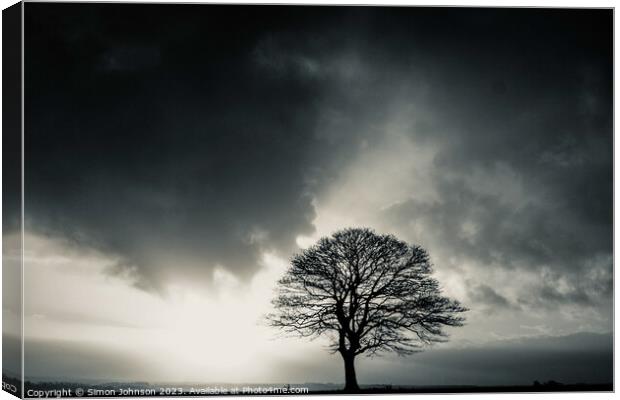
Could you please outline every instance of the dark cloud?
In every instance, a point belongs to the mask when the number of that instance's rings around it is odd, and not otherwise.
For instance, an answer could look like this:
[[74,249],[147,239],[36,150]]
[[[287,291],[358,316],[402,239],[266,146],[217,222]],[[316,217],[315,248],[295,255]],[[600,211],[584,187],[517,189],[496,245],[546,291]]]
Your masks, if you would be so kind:
[[158,66],[161,61],[161,56],[159,48],[154,45],[121,45],[116,47],[112,47],[101,56],[99,66],[104,70],[112,72],[127,71],[139,71],[144,72],[145,69],[152,68]]
[[[436,11],[427,14],[428,21],[442,21],[432,29],[423,22],[414,26],[398,23],[401,19],[378,12],[365,20],[365,29],[338,49],[362,76],[352,84],[332,82],[329,96],[323,105],[331,116],[328,130],[340,151],[331,168],[323,168],[326,181],[337,174],[339,163],[351,158],[355,144],[366,140],[371,147],[385,138],[388,133],[381,123],[400,111],[410,122],[400,128],[408,129],[413,143],[437,149],[429,179],[437,195],[431,200],[416,197],[419,188],[412,189],[411,196],[382,209],[379,226],[429,246],[436,259],[510,271],[519,278],[522,271],[538,274],[546,281],[538,289],[522,288],[529,300],[554,307],[562,303],[593,304],[611,299],[613,189],[612,70],[611,14],[604,10],[575,11],[474,10]],[[579,21],[598,26],[583,36],[575,28]],[[338,57],[328,51],[331,66]],[[345,24],[336,32],[345,32],[349,27]],[[492,295],[485,300],[496,303]],[[383,23],[392,20],[389,29]],[[566,287],[558,290],[561,280]]]
[[[542,285],[537,296],[550,301],[589,302],[594,288],[609,287],[612,244],[612,13],[608,10],[470,9],[280,7],[63,5],[29,4],[26,65],[27,130],[26,176],[28,229],[65,237],[109,252],[120,260],[110,271],[129,275],[143,288],[158,288],[173,275],[206,280],[217,265],[247,279],[257,270],[260,251],[271,250],[290,255],[297,235],[312,233],[315,201],[336,182],[342,167],[352,164],[361,149],[377,146],[387,135],[384,126],[396,112],[409,121],[406,133],[412,142],[437,148],[430,179],[438,197],[434,200],[404,199],[380,212],[385,226],[416,242],[441,244],[441,253],[480,265],[512,270],[551,271],[569,280],[569,288],[558,294]],[[504,293],[482,289],[479,300],[501,306]],[[409,230],[412,221],[426,226],[423,237]]]
[[[265,77],[254,61],[255,38],[250,33],[231,33],[228,22],[239,14],[219,7],[194,13],[193,6],[176,15],[167,13],[168,7],[123,8],[127,19],[116,20],[117,7],[83,7],[29,7],[29,25],[28,104],[27,182],[29,230],[70,237],[80,245],[94,246],[120,259],[109,271],[128,275],[143,289],[161,289],[163,282],[174,275],[186,281],[205,280],[218,265],[245,279],[257,270],[261,250],[291,252],[298,234],[311,232],[314,212],[304,185],[305,149],[311,145],[315,112],[313,105],[314,89],[297,80]],[[161,33],[162,26],[183,32],[187,23],[191,32],[178,36]],[[136,25],[133,17],[150,18],[153,23]],[[250,22],[250,14],[240,19]],[[38,69],[45,64],[43,75]]]
[[[412,200],[391,207],[385,211],[386,218],[396,226],[412,221],[425,227],[424,236],[418,235],[412,239],[425,243],[442,244],[437,253],[475,264],[511,271],[516,276],[512,288],[519,287],[518,277],[524,272],[537,273],[540,278],[535,285],[524,288],[526,298],[521,301],[525,304],[555,306],[562,303],[593,304],[603,299],[610,300],[612,281],[612,228],[611,219],[605,222],[582,218],[574,212],[558,205],[555,200],[561,201],[562,193],[549,193],[549,201],[531,203],[517,198],[507,202],[498,195],[481,194],[474,188],[469,188],[462,178],[448,183],[437,177],[440,184],[440,201],[429,203]],[[481,300],[480,294],[474,286],[470,290],[475,300]],[[494,296],[485,296],[491,304],[502,305],[494,300]],[[568,286],[562,289],[557,289],[562,281]],[[526,183],[525,187],[528,191],[533,185]]]

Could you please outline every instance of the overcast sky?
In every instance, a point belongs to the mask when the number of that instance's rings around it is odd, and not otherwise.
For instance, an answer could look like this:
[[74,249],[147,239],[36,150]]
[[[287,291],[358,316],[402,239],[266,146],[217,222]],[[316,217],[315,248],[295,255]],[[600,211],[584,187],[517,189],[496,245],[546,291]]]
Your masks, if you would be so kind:
[[282,338],[260,322],[290,255],[344,226],[367,226],[428,248],[444,292],[470,307],[467,326],[453,330],[451,342],[411,357],[362,360],[358,369],[361,383],[457,384],[531,383],[534,379],[601,382],[611,380],[612,280],[612,12],[608,10],[476,9],[74,4],[26,4],[26,171],[26,336],[32,345],[25,351],[28,376],[162,380],[339,382],[344,378],[340,359],[323,351],[324,343]]

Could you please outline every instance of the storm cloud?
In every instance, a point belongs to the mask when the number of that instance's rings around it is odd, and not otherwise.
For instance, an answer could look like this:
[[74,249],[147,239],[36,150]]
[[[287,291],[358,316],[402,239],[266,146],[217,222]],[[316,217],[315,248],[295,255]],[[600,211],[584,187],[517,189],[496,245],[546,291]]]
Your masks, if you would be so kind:
[[[62,5],[28,4],[26,46],[26,218],[28,231],[55,236],[108,253],[116,262],[108,269],[143,289],[163,291],[170,282],[209,282],[218,267],[246,281],[260,269],[260,256],[269,251],[286,258],[299,248],[297,238],[323,234],[321,222],[345,209],[356,216],[342,220],[391,232],[428,247],[439,271],[463,276],[471,302],[512,309],[569,304],[597,305],[612,298],[612,13],[602,10],[297,7],[122,5]],[[480,286],[491,272],[535,276],[535,286],[512,279],[515,288]]]

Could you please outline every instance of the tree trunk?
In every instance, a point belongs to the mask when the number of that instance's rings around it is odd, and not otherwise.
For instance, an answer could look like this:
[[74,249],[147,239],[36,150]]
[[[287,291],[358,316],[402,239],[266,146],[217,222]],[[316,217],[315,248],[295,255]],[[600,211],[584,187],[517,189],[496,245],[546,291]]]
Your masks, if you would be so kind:
[[355,368],[354,364],[355,356],[353,355],[347,355],[343,354],[344,363],[345,367],[345,386],[344,391],[350,393],[359,391],[359,387],[357,382]]

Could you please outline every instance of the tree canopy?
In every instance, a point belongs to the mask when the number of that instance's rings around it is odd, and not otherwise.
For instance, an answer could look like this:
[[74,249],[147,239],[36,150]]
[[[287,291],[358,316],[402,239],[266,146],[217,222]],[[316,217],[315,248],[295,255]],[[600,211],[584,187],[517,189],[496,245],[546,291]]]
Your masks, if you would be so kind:
[[382,352],[394,352],[405,355],[418,351],[423,345],[446,340],[445,326],[461,326],[465,319],[459,314],[467,310],[459,302],[442,296],[438,281],[431,276],[432,268],[428,253],[420,246],[408,244],[391,235],[382,235],[365,228],[352,228],[339,231],[329,237],[322,238],[314,245],[294,256],[289,268],[279,282],[276,298],[272,301],[277,311],[268,316],[271,325],[304,337],[326,336],[330,338],[330,348],[344,357],[347,386],[350,390],[358,389],[352,360],[359,354],[373,355]]

